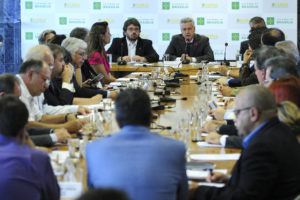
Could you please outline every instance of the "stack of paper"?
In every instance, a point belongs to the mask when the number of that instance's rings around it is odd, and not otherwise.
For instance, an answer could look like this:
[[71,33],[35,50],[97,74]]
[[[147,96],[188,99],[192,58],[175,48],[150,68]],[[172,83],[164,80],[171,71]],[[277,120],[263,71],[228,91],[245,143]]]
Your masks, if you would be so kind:
[[203,161],[219,161],[234,160],[238,160],[240,156],[240,153],[234,153],[232,154],[194,154],[190,155],[190,157],[192,160]]

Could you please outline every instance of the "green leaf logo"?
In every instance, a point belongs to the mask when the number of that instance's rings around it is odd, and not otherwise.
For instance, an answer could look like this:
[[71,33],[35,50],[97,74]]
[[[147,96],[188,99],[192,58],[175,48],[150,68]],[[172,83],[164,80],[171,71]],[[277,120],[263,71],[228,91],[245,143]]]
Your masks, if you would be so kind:
[[162,40],[165,41],[170,41],[170,33],[162,33]]
[[25,4],[25,9],[32,9],[33,8],[33,4],[32,1],[26,1]]
[[267,25],[274,25],[275,23],[275,18],[273,17],[267,17]]
[[162,2],[162,9],[165,10],[170,10],[170,2]]
[[59,24],[62,25],[67,25],[67,17],[60,17],[59,20]]
[[25,39],[28,40],[33,40],[33,32],[26,32],[25,35]]
[[239,2],[232,2],[232,10],[239,10],[240,6]]
[[239,33],[232,33],[232,41],[239,41]]
[[93,9],[96,10],[101,10],[101,2],[94,2],[93,5]]
[[197,25],[205,25],[205,18],[204,17],[201,17],[197,18]]

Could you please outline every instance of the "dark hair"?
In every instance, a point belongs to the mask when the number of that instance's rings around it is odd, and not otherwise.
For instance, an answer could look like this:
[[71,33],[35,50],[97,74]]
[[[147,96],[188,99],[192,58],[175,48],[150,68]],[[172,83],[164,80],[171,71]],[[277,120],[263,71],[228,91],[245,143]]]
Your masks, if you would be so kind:
[[5,92],[7,94],[12,94],[13,96],[14,92],[15,82],[19,83],[19,81],[17,77],[13,74],[7,73],[5,73],[0,75],[0,92]]
[[46,36],[51,33],[54,33],[52,34],[56,35],[56,32],[54,30],[48,29],[50,30],[45,30],[40,34],[38,39],[39,43],[39,44],[43,44],[46,43]]
[[88,29],[81,27],[77,27],[73,29],[70,34],[70,37],[74,37],[82,40],[85,40],[85,38],[89,32]]
[[96,189],[92,189],[83,194],[82,196],[77,199],[78,200],[129,200],[129,198],[126,193],[120,190],[109,188],[98,188]]
[[89,34],[90,38],[90,43],[87,49],[88,58],[89,57],[90,57],[92,53],[99,52],[101,56],[104,56],[104,44],[102,38],[99,36],[105,34],[107,30],[108,24],[107,22],[97,22],[93,24]]
[[28,72],[30,69],[34,69],[33,70],[38,72],[42,70],[43,66],[43,61],[34,59],[29,59],[31,60],[28,60],[21,64],[19,71],[20,74],[24,74]]
[[60,46],[56,44],[50,44],[48,43],[47,45],[50,49],[52,52],[54,59],[56,59],[57,54],[61,53],[64,54],[64,52],[63,47]]
[[122,127],[126,125],[137,125],[150,126],[152,113],[149,96],[146,92],[140,89],[128,89],[119,93],[116,98],[115,102],[116,114],[116,118],[121,128]]
[[63,47],[61,48],[63,48],[64,60],[65,64],[68,64],[72,62],[72,57],[69,51]]
[[263,18],[258,16],[251,18],[249,22],[249,24],[264,24],[265,26],[265,22]]
[[27,123],[29,114],[27,109],[24,103],[19,100],[19,98],[12,95],[6,95],[0,99],[0,133],[4,135],[12,137],[16,137],[19,133],[19,132]]
[[287,55],[284,51],[273,46],[262,46],[262,47],[256,50],[253,55],[254,58],[256,63],[256,67],[260,70],[266,70],[266,66],[264,64],[265,61],[270,58],[280,56],[285,56]]
[[268,28],[270,29],[266,29],[262,35],[262,38],[261,38],[263,45],[268,45],[273,46],[277,43],[275,42],[284,41],[285,39],[285,35],[282,30],[281,30],[277,28]]
[[127,19],[124,23],[123,28],[123,32],[126,32],[129,25],[130,26],[131,25],[138,26],[140,31],[141,31],[141,26],[139,22],[136,18],[129,18],[131,19]]
[[66,36],[62,34],[60,35],[56,35],[47,42],[48,45],[49,43],[54,44],[61,45],[63,40],[66,39]]
[[299,77],[298,72],[295,61],[290,59],[291,58],[280,56],[272,58],[271,58],[265,61],[264,65],[267,67],[271,67],[270,76],[273,80],[289,75],[293,75],[297,77]]
[[259,49],[257,48],[261,47],[261,36],[264,31],[267,28],[261,27],[257,27],[259,28],[253,28],[248,37],[248,43],[252,50]]

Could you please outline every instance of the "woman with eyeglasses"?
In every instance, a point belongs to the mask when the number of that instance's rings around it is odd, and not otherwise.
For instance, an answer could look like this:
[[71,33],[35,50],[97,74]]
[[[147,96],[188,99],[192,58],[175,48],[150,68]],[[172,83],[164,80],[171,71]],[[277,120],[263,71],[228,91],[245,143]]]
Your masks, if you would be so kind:
[[89,63],[94,71],[98,74],[102,74],[105,76],[102,80],[103,83],[107,84],[116,80],[110,73],[110,66],[109,59],[105,50],[105,45],[109,44],[111,36],[109,27],[107,22],[97,22],[93,24],[89,34],[90,38],[90,43],[87,50],[88,58]]

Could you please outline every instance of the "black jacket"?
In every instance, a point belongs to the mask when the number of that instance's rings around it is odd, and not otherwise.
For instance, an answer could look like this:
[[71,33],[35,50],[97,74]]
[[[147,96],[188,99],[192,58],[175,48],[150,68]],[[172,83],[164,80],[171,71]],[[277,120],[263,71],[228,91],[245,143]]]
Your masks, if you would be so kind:
[[[209,38],[196,34],[195,35],[193,41],[193,43],[187,45],[187,52],[190,57],[195,57],[197,60],[197,62],[201,62],[202,60],[213,61],[214,59],[214,55],[209,43]],[[178,34],[180,35],[174,35],[165,53],[166,54],[170,54],[170,59],[175,61],[176,57],[181,57],[182,54],[185,53],[186,42],[182,34]]]
[[[143,39],[139,37],[137,42],[136,51],[136,55],[141,56],[146,58],[148,62],[158,62],[159,58],[159,56],[152,46],[152,41],[147,39]],[[127,56],[128,54],[128,49],[127,44],[126,37],[122,37],[124,38],[114,38],[110,47],[107,52],[108,54],[112,54],[112,61],[115,62],[116,62],[118,57],[123,56]]]
[[249,143],[248,147],[243,150],[240,157],[233,170],[231,178],[224,188],[209,187],[201,186],[196,191],[196,199],[207,200],[234,200],[254,200],[285,200],[292,199],[300,193],[300,145],[295,136],[286,125],[280,122],[277,118],[273,118],[263,127],[259,130]]

